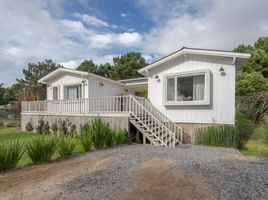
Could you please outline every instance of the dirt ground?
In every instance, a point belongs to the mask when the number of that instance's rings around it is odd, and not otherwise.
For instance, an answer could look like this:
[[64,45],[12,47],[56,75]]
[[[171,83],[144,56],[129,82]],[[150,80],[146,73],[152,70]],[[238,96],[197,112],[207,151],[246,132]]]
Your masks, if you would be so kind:
[[[203,154],[196,150],[178,150],[178,154],[184,151],[188,152],[177,156],[175,149],[172,155],[172,158],[168,158],[169,153],[169,149],[163,154],[161,149],[153,148],[151,152],[150,147],[136,146],[132,147],[124,147],[92,152],[79,156],[44,164],[28,166],[20,169],[0,173],[0,199],[20,199],[24,200],[55,199],[127,199],[131,200],[138,199],[158,200],[167,199],[218,199],[217,189],[227,188],[230,182],[222,183],[227,186],[221,187],[216,185],[222,178],[213,182],[201,173],[195,173],[196,170],[206,170],[206,168],[200,167],[200,161],[194,159],[200,159]],[[229,165],[233,165],[233,163],[239,161],[239,157],[233,157],[227,153],[226,155],[219,154],[219,159],[214,161],[211,157],[211,163],[222,162]],[[207,173],[209,177],[211,172],[215,173],[211,178],[221,174],[226,177],[224,173],[225,166],[216,172],[216,165],[211,168],[213,171]],[[186,158],[191,159],[193,168],[188,170],[191,173],[186,173],[188,167],[183,167],[183,163]],[[176,161],[176,159],[182,159],[182,163]],[[191,151],[196,151],[196,154],[188,153]],[[227,177],[226,181],[232,181],[232,180]],[[241,192],[233,190],[235,194]],[[159,156],[155,154],[159,151]],[[256,180],[251,180],[256,184]],[[246,190],[243,187],[241,191]],[[238,165],[238,169],[242,168]],[[261,185],[263,181],[259,181]],[[210,150],[205,151],[210,152]]]

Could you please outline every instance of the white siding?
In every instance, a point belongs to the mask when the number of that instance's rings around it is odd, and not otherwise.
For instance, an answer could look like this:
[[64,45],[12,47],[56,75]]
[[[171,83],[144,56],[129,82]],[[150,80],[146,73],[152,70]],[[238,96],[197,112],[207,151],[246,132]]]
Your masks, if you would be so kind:
[[[161,65],[164,65],[150,72],[150,76],[148,78],[148,96],[151,102],[169,118],[176,122],[193,123],[206,123],[229,124],[234,124],[235,122],[235,67],[232,63],[232,59],[229,58],[200,56],[193,56],[187,55],[187,57],[181,57]],[[164,106],[164,75],[197,70],[201,70],[204,69],[209,69],[211,73],[211,86],[210,90],[211,98],[209,107],[205,105],[199,106]],[[222,76],[219,71],[221,66],[224,68],[226,75]],[[161,81],[158,81],[154,78],[157,73]]]
[[[108,81],[95,78],[90,76],[86,77],[80,77],[79,75],[69,74],[61,74],[63,75],[59,76],[49,83],[49,87],[47,89],[47,99],[52,101],[53,97],[53,92],[52,87],[59,87],[60,99],[64,99],[64,86],[69,85],[82,84],[83,79],[85,81],[84,88],[84,90],[82,87],[82,93],[84,93],[83,97],[86,98],[90,97],[109,96],[114,96],[124,94],[125,91],[123,87],[121,86]],[[103,83],[103,87],[98,83]]]
[[[125,92],[124,88],[121,86],[108,81],[102,80],[96,79],[98,78],[90,77],[89,82],[89,97],[93,97],[108,96],[116,96],[124,94]],[[102,86],[98,83],[103,83],[103,85]]]

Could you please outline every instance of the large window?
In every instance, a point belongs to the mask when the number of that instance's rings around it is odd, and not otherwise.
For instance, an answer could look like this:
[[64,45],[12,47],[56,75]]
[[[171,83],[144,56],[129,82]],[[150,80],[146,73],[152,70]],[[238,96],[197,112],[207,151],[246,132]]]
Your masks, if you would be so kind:
[[166,76],[166,80],[165,93],[166,95],[165,100],[165,104],[168,105],[188,105],[186,104],[192,105],[196,104],[199,105],[204,104],[208,104],[209,102],[209,71],[205,70],[207,71],[185,74],[180,74],[168,76]]
[[81,85],[74,85],[70,86],[65,86],[65,99],[76,99],[81,98]]

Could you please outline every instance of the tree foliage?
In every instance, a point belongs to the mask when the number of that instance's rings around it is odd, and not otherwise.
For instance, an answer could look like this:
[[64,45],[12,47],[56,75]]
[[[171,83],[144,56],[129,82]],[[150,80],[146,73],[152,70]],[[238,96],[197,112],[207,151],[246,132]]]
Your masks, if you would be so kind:
[[239,72],[237,77],[236,88],[236,93],[239,95],[243,95],[259,91],[263,91],[268,90],[268,79],[267,79],[259,72]]
[[53,62],[51,59],[45,59],[44,61],[35,63],[29,63],[27,69],[23,69],[23,73],[24,77],[23,79],[17,79],[17,82],[24,85],[33,85],[37,84],[37,81],[51,72],[62,66]]
[[267,90],[268,74],[268,37],[261,37],[252,45],[254,46],[241,44],[236,48],[234,50],[235,52],[250,53],[251,53],[251,56],[245,64],[242,70],[242,72],[238,73],[236,85],[236,90],[238,95],[246,95],[244,94],[265,90]]
[[4,89],[3,84],[4,83],[0,84],[0,105],[2,105],[6,103],[5,96],[4,98],[5,92],[5,87]]
[[108,63],[104,64],[97,65],[91,60],[86,60],[81,63],[77,68],[77,70],[85,71],[91,73],[95,74],[109,78],[116,80],[123,79],[140,77],[141,75],[136,71],[138,70],[146,65],[146,61],[145,60],[141,55],[141,53],[135,52],[131,52],[124,55],[116,57],[113,58],[113,63],[112,65]]

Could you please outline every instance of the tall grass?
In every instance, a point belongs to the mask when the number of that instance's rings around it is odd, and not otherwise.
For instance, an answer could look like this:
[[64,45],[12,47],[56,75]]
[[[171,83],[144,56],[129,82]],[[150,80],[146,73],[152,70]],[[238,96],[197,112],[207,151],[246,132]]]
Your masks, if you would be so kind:
[[26,151],[29,157],[32,161],[34,163],[38,163],[45,162],[50,161],[57,148],[57,142],[55,138],[50,138],[46,139],[45,137],[42,137],[35,139],[26,145]]
[[11,169],[16,167],[22,156],[24,152],[23,149],[23,143],[19,142],[19,140],[16,140],[12,142],[0,142],[0,171]]
[[83,148],[84,153],[85,152],[89,151],[92,147],[93,146],[91,136],[92,135],[87,132],[83,132],[83,134],[82,132],[79,138]]
[[[90,132],[93,144],[96,149],[102,148],[106,145],[107,139],[107,137],[109,137],[111,133],[111,130],[108,124],[104,122],[98,117],[93,120],[91,125]],[[109,145],[109,140],[108,143]]]
[[123,144],[125,142],[126,136],[126,135],[122,129],[118,129],[114,134],[114,140],[116,145]]
[[239,135],[237,130],[236,127],[229,125],[225,125],[221,126],[213,126],[205,128],[202,128],[198,129],[197,134],[197,144],[213,146],[228,147],[232,147],[237,148],[239,144]]
[[57,146],[57,150],[61,157],[64,157],[72,155],[74,151],[76,144],[74,138],[64,137],[65,136],[60,136],[58,139]]

